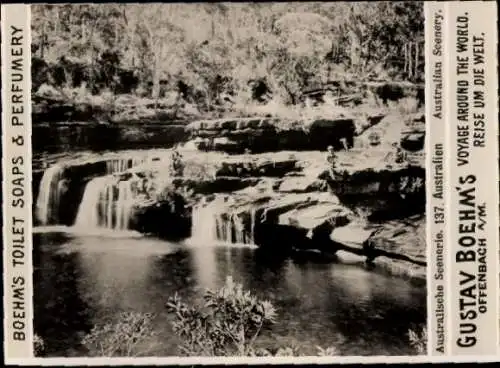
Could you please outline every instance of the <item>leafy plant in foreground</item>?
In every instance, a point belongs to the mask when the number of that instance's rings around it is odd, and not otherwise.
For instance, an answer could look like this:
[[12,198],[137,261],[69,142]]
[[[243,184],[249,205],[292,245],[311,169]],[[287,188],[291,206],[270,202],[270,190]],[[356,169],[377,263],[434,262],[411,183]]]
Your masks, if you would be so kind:
[[42,356],[45,350],[45,345],[43,340],[38,334],[34,334],[33,341],[34,352],[34,356],[37,357]]
[[110,357],[113,356],[136,356],[145,355],[152,348],[151,341],[155,334],[152,323],[153,315],[148,313],[130,312],[125,312],[118,315],[117,320],[101,325],[97,325],[83,338],[82,343],[87,349],[90,356]]
[[191,356],[254,355],[262,355],[256,348],[255,343],[264,326],[276,323],[276,310],[270,301],[260,301],[248,291],[244,291],[242,285],[234,282],[232,278],[228,278],[225,285],[217,291],[206,291],[204,298],[205,303],[201,308],[189,307],[176,296],[169,298],[167,305],[168,312],[174,314],[176,319],[173,323],[174,332],[183,340],[179,348],[182,354]]
[[[167,305],[167,311],[176,317],[173,323],[174,332],[181,338],[180,352],[185,355],[192,356],[295,356],[302,355],[299,346],[287,346],[276,348],[263,348],[258,346],[257,341],[264,327],[275,324],[277,316],[276,309],[270,301],[260,300],[249,292],[244,290],[241,284],[234,282],[232,278],[228,277],[224,286],[216,291],[207,290],[204,295],[204,305],[197,307],[189,307],[176,296],[169,298]],[[339,354],[334,347],[324,348],[317,346],[317,356],[334,356]]]
[[428,328],[424,327],[419,331],[415,331],[411,329],[408,330],[408,337],[411,345],[419,355],[426,354],[427,352],[427,339],[428,341],[427,333],[427,329]]

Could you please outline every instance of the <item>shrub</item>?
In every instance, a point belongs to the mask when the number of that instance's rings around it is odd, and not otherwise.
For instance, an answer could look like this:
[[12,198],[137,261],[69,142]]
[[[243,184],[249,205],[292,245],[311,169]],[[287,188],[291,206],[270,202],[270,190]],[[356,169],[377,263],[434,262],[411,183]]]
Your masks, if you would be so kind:
[[201,308],[189,307],[179,299],[176,295],[168,299],[167,308],[168,312],[173,314],[176,318],[173,324],[174,332],[181,338],[182,343],[179,347],[181,353],[190,356],[199,356],[258,355],[255,343],[263,327],[276,322],[276,310],[271,302],[259,300],[248,291],[244,291],[242,285],[233,282],[232,278],[228,278],[224,286],[216,292],[207,290],[204,296],[205,303]]
[[87,349],[90,356],[103,356],[107,357],[116,356],[139,356],[144,355],[153,348],[152,342],[151,338],[155,336],[152,323],[153,315],[148,313],[129,312],[125,312],[118,315],[115,321],[110,322],[103,325],[97,325],[83,338],[82,343]]
[[[299,346],[288,346],[276,348],[263,348],[258,346],[258,339],[263,328],[276,324],[277,313],[276,309],[270,301],[260,300],[249,292],[244,290],[241,284],[233,282],[232,277],[228,277],[224,286],[217,291],[207,290],[204,295],[204,305],[199,307],[189,307],[176,296],[169,298],[167,305],[168,312],[175,316],[173,327],[174,331],[180,338],[182,342],[179,348],[181,354],[191,356],[296,356],[301,355]],[[332,347],[325,348],[317,347],[318,356],[337,355],[336,349]]]
[[37,356],[42,356],[45,351],[45,345],[43,340],[39,335],[35,333],[33,339],[34,351],[34,355]]
[[333,356],[338,355],[337,349],[333,347],[323,348],[319,346],[317,346],[318,355],[321,356]]
[[410,343],[410,344],[417,354],[421,355],[427,353],[427,329],[426,327],[422,327],[420,331],[415,331],[411,329],[408,330],[408,336]]

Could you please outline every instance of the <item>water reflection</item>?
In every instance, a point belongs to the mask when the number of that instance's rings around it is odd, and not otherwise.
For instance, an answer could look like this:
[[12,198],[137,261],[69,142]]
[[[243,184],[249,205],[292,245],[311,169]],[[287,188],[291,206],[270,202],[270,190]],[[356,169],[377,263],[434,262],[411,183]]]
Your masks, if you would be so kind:
[[279,320],[272,330],[264,331],[262,342],[273,346],[300,345],[304,352],[315,353],[315,346],[335,346],[341,354],[373,355],[378,354],[411,354],[406,335],[408,328],[425,322],[425,290],[413,288],[402,280],[385,276],[362,268],[333,261],[320,263],[304,258],[293,260],[289,258],[245,247],[207,246],[175,244],[148,238],[132,239],[50,234],[35,234],[35,242],[37,270],[35,274],[35,328],[51,348],[51,354],[66,355],[78,347],[78,338],[94,324],[107,321],[110,314],[130,310],[156,313],[159,348],[154,355],[175,355],[177,342],[172,332],[164,304],[168,297],[176,293],[189,302],[201,301],[203,289],[221,287],[228,275],[263,298],[271,300],[278,309]]
[[[217,271],[217,261],[215,252],[213,247],[206,246],[208,247],[199,247],[191,252],[191,256],[193,261],[193,267],[195,271],[198,285],[206,289],[213,289],[217,287],[217,280],[218,276]],[[227,266],[227,256],[223,259],[226,260],[226,268]],[[222,264],[225,262],[221,262]]]
[[91,316],[96,312],[93,306],[82,299],[79,290],[81,281],[85,279],[82,271],[79,253],[67,254],[51,253],[47,248],[57,247],[58,243],[64,240],[60,237],[54,236],[43,236],[45,249],[34,247],[34,330],[43,337],[46,347],[46,353],[59,355],[63,353],[69,355],[73,354],[73,348],[78,348],[79,342],[83,334],[89,332],[92,326]]

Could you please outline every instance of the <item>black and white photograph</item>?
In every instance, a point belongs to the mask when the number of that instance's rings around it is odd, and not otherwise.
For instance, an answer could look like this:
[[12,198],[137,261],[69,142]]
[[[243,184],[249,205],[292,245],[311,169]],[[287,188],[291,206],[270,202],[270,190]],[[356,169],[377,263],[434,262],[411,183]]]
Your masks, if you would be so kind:
[[427,355],[426,165],[424,4],[420,1],[376,2],[300,2],[31,4],[31,49],[34,351],[36,357],[352,357]]

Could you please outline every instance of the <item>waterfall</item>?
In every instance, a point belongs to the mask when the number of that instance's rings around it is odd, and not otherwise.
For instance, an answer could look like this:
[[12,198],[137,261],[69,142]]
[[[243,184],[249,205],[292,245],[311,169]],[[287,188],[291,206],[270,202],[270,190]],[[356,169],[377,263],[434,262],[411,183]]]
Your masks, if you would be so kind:
[[93,179],[87,183],[82,200],[78,209],[75,225],[80,228],[87,229],[91,229],[99,227],[100,223],[100,206],[103,189],[107,189],[107,182],[109,181],[109,177],[104,176]]
[[133,157],[117,158],[106,161],[106,174],[113,174],[123,172],[129,169],[142,164],[146,162],[146,157],[137,157],[135,156]]
[[255,243],[255,234],[256,216],[256,208],[254,207],[252,207],[250,211],[250,234],[252,238],[252,243],[256,244]]
[[87,183],[81,203],[79,207],[75,225],[77,228],[86,229],[104,228],[116,230],[126,230],[129,228],[135,196],[132,187],[132,180],[116,182],[116,178],[112,176],[105,176],[93,179]]
[[242,244],[253,244],[253,233],[255,225],[255,211],[250,209],[250,228],[248,232],[245,226],[244,222],[240,219],[236,213],[227,208],[224,203],[217,199],[207,204],[201,203],[193,207],[192,222],[192,235],[191,240],[196,243],[209,243],[218,242]]
[[116,223],[115,228],[121,230],[125,230],[129,228],[130,221],[134,198],[134,194],[132,188],[132,181],[128,180],[126,181],[120,181],[118,185],[118,198],[116,204]]
[[54,165],[45,170],[41,180],[36,203],[36,216],[39,222],[43,225],[50,225],[57,224],[59,219],[59,206],[61,191],[63,187],[62,183],[64,167],[58,165]]
[[[131,183],[123,182],[113,184],[112,174],[124,172],[149,160],[145,154],[138,154],[134,156],[117,157],[106,160],[106,172],[107,176],[91,180],[87,185],[77,216],[77,220],[75,224],[94,227],[101,226],[116,229],[128,229],[133,197]],[[38,222],[43,226],[60,224],[59,214],[61,205],[61,196],[67,184],[63,174],[66,166],[56,164],[46,169],[43,174],[36,199],[35,215]]]
[[217,222],[214,202],[211,203],[205,206],[203,203],[197,205],[193,208],[192,219],[193,226],[192,229],[192,240],[197,243],[209,242],[213,242],[218,240],[218,235]]

